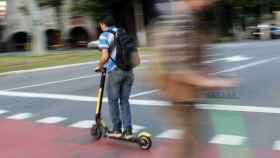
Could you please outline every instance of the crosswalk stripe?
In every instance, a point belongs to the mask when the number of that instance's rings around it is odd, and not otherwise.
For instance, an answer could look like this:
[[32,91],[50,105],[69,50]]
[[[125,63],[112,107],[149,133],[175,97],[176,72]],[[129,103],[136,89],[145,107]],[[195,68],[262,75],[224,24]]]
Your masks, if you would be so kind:
[[20,114],[11,115],[13,116],[8,116],[7,119],[20,120],[26,119],[32,117],[32,114],[30,113],[18,113]]
[[9,111],[5,110],[0,110],[0,115],[3,114],[7,113]]
[[184,131],[185,130],[177,129],[170,129],[168,130],[167,130],[156,136],[156,138],[162,138],[175,139],[179,139],[183,137]]
[[39,123],[52,124],[59,123],[67,119],[68,118],[62,117],[58,117],[52,116],[54,117],[47,117],[37,121],[35,121]]
[[243,136],[232,135],[228,135],[220,134],[222,135],[218,135],[214,136],[214,137],[209,143],[213,144],[226,145],[230,145],[235,146],[242,145],[247,138]]
[[133,125],[133,133],[137,133],[141,130],[145,128],[144,126],[137,125]]
[[280,150],[280,140],[278,140],[274,142],[273,149],[276,150]]
[[94,123],[95,125],[95,121],[93,120],[83,120],[85,121],[80,121],[71,125],[70,126],[70,127],[81,128],[91,128]]

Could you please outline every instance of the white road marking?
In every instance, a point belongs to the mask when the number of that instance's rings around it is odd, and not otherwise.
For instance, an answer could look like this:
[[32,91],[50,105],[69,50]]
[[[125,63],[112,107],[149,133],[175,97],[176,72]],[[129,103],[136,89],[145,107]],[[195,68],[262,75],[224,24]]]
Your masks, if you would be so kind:
[[59,123],[67,119],[68,118],[62,117],[48,117],[37,121],[35,121],[39,123],[52,124]]
[[137,133],[146,127],[138,125],[133,125],[133,129],[132,127],[133,131],[133,133]]
[[175,129],[170,129],[168,130],[167,130],[156,136],[156,138],[160,138],[175,139],[181,139],[183,136],[184,132],[183,130]]
[[216,57],[220,56],[221,57],[225,55],[221,53],[214,53],[216,54],[212,53],[207,54],[203,55],[206,57]]
[[[245,112],[264,113],[276,114],[280,114],[280,108],[275,107],[255,106],[250,106],[230,105],[210,104],[198,104],[195,106],[197,109],[208,110],[229,111]],[[73,101],[94,102],[98,101],[96,97],[79,96],[71,95],[52,94],[38,93],[17,92],[1,91],[0,91],[0,96],[6,96],[17,97],[30,98],[51,99],[64,100]],[[130,103],[134,105],[145,106],[153,106],[164,107],[171,106],[172,104],[166,101],[152,100],[144,100],[130,99]],[[104,102],[108,102],[108,98],[104,98],[103,100]]]
[[31,113],[20,113],[18,114],[17,114],[7,117],[7,119],[20,120],[27,119],[33,116],[32,115]]
[[138,93],[130,95],[130,98],[132,98],[140,96],[149,94],[159,92],[159,89],[155,89],[157,90],[152,90]]
[[[70,95],[57,94],[39,93],[22,92],[10,91],[0,91],[0,95],[5,96],[17,97],[30,98],[50,99],[64,100],[77,101],[93,102],[97,101],[97,98],[95,97],[80,96]],[[106,98],[103,99],[106,100]]]
[[96,124],[94,120],[82,120],[84,121],[80,121],[71,125],[70,126],[70,127],[79,128],[90,128],[95,124]]
[[[262,60],[255,62],[240,66],[229,69],[228,69],[221,71],[213,73],[211,74],[218,74],[232,72],[244,69],[255,66],[269,62],[273,61],[274,60],[278,60],[280,58],[279,56],[277,57],[271,58]],[[69,79],[57,81],[49,82],[38,84],[25,86],[19,87],[9,89],[1,90],[4,91],[18,90],[20,89],[36,87],[43,86],[47,85],[60,83],[72,81],[82,79],[94,77],[99,76],[99,74],[95,74],[95,75],[84,76],[76,78]],[[152,93],[154,92],[149,92]]]
[[[91,128],[92,126],[93,125],[97,123],[93,120],[82,120],[84,121],[80,121],[73,124],[69,125],[70,127],[81,128]],[[144,126],[137,125],[133,125],[133,133],[136,133],[145,128]]]
[[[275,58],[271,58],[263,60],[262,60],[255,62],[240,66],[228,69],[213,73],[211,74],[218,74],[232,72],[244,69],[255,66],[269,62],[275,60],[280,59],[280,57],[273,57]],[[251,59],[252,58],[241,56],[233,56],[235,57],[224,58],[213,60],[207,61],[205,62],[209,62],[209,63],[223,60],[227,60],[229,62],[242,61]],[[137,97],[143,95],[149,94],[157,92],[159,92],[159,90],[153,90],[145,92],[144,92],[131,95],[130,98]]]
[[220,58],[218,59],[208,60],[203,62],[204,64],[208,64],[215,63],[216,62],[225,60],[225,58]]
[[273,149],[275,150],[279,150],[280,152],[280,140],[278,140],[274,142]]
[[7,75],[16,74],[20,74],[32,72],[45,71],[57,69],[59,69],[73,67],[85,65],[89,65],[96,64],[99,62],[97,61],[92,61],[94,62],[89,62],[74,64],[63,65],[50,67],[40,68],[31,69],[27,70],[21,70],[8,72],[2,73],[0,73],[0,76]]
[[8,112],[7,110],[0,110],[0,115],[4,114]]
[[[50,99],[64,100],[73,101],[78,101],[91,102],[95,102],[99,99],[96,97],[81,96],[71,95],[56,94],[40,93],[34,93],[24,92],[6,91],[0,91],[0,96],[20,97],[27,98],[31,98]],[[140,105],[160,106],[168,106],[169,104],[169,103],[164,101],[150,100],[141,100],[131,99],[130,102],[131,104]],[[103,98],[103,102],[108,102],[108,98]]]
[[218,135],[214,137],[209,143],[213,144],[226,145],[230,145],[235,146],[242,145],[247,138],[242,136],[230,135]]
[[241,42],[243,43],[239,42],[235,42],[237,43],[231,43],[217,44],[213,44],[209,45],[211,49],[212,48],[216,48],[214,49],[221,48],[229,48],[242,47],[250,45],[259,44],[259,42]]
[[252,58],[240,55],[237,56],[227,57],[211,60],[209,60],[202,63],[208,64],[220,61],[231,62],[239,62],[248,60],[252,59]]
[[226,105],[208,104],[200,104],[196,106],[199,109],[211,110],[226,111],[246,112],[263,113],[276,114],[280,114],[280,108],[275,107],[271,107],[255,106],[248,106],[230,105]]
[[217,72],[213,73],[214,74],[218,74],[232,72],[245,69],[251,67],[266,63],[276,60],[280,59],[279,55],[278,57],[268,58],[269,59],[259,60],[259,61],[247,64],[232,68]]
[[82,76],[80,77],[67,79],[63,80],[48,82],[37,84],[24,86],[12,88],[3,90],[4,91],[21,90],[19,89],[31,88],[43,86],[54,84],[62,83],[72,81],[83,79],[91,78],[95,77],[100,76],[99,74],[95,74],[95,75]]
[[228,62],[239,62],[248,60],[253,59],[251,57],[241,56],[232,56],[234,57],[229,57],[225,58],[225,61]]

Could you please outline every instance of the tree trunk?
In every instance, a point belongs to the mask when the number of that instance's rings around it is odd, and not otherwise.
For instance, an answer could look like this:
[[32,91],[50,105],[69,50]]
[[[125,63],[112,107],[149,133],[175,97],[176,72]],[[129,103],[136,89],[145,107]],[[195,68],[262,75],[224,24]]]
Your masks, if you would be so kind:
[[64,30],[64,26],[62,14],[62,8],[60,7],[62,7],[60,4],[59,6],[55,6],[55,9],[57,17],[56,16],[57,20],[58,28],[60,32],[59,44],[60,42],[61,44],[62,39],[61,41],[62,37],[62,34]]
[[39,6],[35,0],[31,0],[31,3],[29,3],[29,9],[31,14],[32,24],[32,30],[33,34],[32,39],[32,53],[36,55],[46,54],[46,40],[44,32],[44,26],[41,20],[41,18],[42,18],[39,10]]

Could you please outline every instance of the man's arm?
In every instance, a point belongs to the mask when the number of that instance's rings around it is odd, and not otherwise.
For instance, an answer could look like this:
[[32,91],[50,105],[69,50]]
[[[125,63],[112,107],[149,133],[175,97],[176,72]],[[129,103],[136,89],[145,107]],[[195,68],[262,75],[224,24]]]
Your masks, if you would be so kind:
[[102,49],[101,52],[101,56],[99,62],[100,63],[96,66],[95,70],[97,71],[102,69],[105,64],[106,64],[109,59],[109,53],[108,49]]

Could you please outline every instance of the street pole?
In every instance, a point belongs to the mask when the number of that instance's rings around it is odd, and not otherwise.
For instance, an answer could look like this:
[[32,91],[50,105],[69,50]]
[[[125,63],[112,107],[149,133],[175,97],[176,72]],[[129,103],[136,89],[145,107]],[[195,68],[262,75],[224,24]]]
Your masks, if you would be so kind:
[[40,16],[39,6],[36,0],[29,0],[30,2],[28,7],[30,11],[32,27],[32,54],[35,55],[39,55],[46,54],[46,39],[44,31],[45,31],[43,22],[42,21],[41,14]]

